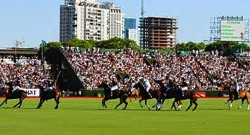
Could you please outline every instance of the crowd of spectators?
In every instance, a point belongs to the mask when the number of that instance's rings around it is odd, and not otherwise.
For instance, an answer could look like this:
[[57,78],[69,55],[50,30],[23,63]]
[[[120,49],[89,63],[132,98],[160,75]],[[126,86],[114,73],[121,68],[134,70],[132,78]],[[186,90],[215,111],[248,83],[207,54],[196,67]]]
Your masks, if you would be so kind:
[[45,72],[43,67],[38,59],[23,59],[23,60],[17,63],[10,63],[0,62],[0,82],[1,86],[6,83],[10,82],[11,80],[12,82],[19,81],[20,83],[20,87],[23,88],[31,89],[32,88],[37,88],[36,85],[37,84],[41,82],[41,81],[49,78],[50,76],[49,72]]
[[[177,83],[181,83],[181,79],[184,78],[188,84],[190,89],[197,90],[221,89],[221,84],[226,80],[233,78],[243,85],[249,85],[250,79],[250,71],[240,67],[239,63],[232,57],[221,56],[217,54],[209,55],[203,55],[196,53],[188,55],[183,54],[153,53],[155,54],[135,52],[128,48],[126,50],[113,52],[112,51],[102,52],[97,48],[87,51],[82,51],[78,48],[73,48],[67,47],[64,51],[67,59],[75,70],[75,72],[87,89],[97,89],[97,86],[105,79],[111,80],[117,77],[118,74],[128,74],[130,78],[136,81],[142,77],[148,79],[155,86],[153,79],[165,79],[166,75]],[[22,88],[35,88],[39,81],[50,78],[50,74],[44,71],[44,69],[39,60],[35,59],[28,59],[17,64],[13,64],[1,62],[0,65],[0,84],[3,84],[9,81],[14,81],[19,80]],[[124,85],[122,80],[119,85]],[[150,60],[154,60],[154,62],[150,62]]]
[[[196,53],[189,55],[182,54],[180,55],[175,54],[159,53],[152,55],[143,53],[135,52],[128,48],[124,51],[112,52],[102,52],[94,50],[90,51],[86,51],[82,52],[77,49],[73,48],[68,48],[65,50],[65,54],[68,60],[71,64],[81,81],[86,85],[87,89],[96,89],[103,79],[110,79],[115,78],[117,74],[122,73],[126,73],[135,80],[138,80],[138,78],[143,77],[150,80],[150,82],[154,85],[153,79],[163,79],[168,76],[177,83],[181,83],[180,82],[183,77],[188,83],[190,89],[197,90],[220,89],[222,82],[231,78],[237,79],[241,83],[247,85],[250,78],[250,73],[239,66],[239,64],[231,57],[219,56],[216,52],[212,55],[203,55]],[[157,62],[149,64],[145,60],[147,59],[153,59]]]

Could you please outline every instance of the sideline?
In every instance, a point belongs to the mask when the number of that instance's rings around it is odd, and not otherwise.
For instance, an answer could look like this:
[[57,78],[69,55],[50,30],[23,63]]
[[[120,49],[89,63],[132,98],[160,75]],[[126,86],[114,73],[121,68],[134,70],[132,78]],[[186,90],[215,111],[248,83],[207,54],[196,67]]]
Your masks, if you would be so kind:
[[[103,96],[99,97],[93,96],[71,96],[67,97],[65,96],[63,97],[59,97],[62,98],[97,98],[95,99],[105,98]],[[227,97],[219,97],[211,96],[209,97],[200,97],[197,99],[203,98],[201,99],[208,98],[229,98]],[[28,98],[39,98],[41,97],[37,97],[33,96],[35,97],[29,96],[31,97],[25,97]],[[1,96],[0,95],[0,100],[1,98],[5,98],[7,97]],[[133,98],[132,96],[131,98]]]

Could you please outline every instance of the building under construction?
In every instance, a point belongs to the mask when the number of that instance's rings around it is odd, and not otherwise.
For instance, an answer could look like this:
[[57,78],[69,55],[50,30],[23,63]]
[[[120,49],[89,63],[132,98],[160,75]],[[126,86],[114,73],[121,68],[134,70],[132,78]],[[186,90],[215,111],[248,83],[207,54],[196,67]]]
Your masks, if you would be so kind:
[[155,49],[170,48],[174,48],[176,43],[176,38],[177,24],[177,20],[173,18],[159,17],[141,17],[140,20],[140,27],[139,25],[140,31],[140,44],[143,49]]

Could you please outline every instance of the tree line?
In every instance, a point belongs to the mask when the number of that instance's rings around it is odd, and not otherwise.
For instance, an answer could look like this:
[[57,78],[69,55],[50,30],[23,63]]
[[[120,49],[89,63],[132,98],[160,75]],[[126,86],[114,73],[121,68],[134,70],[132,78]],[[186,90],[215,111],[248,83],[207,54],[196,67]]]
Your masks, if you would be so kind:
[[[51,48],[74,47],[78,47],[84,49],[91,49],[95,47],[97,47],[103,49],[117,49],[132,48],[132,50],[137,51],[141,51],[143,50],[134,40],[126,39],[116,37],[108,40],[99,41],[91,40],[83,40],[76,38],[72,38],[66,42],[50,42],[44,45],[43,46],[43,50],[45,51]],[[230,55],[235,50],[240,49],[243,51],[250,51],[250,47],[247,44],[243,43],[236,42],[230,41],[220,41],[212,42],[207,44],[204,42],[198,42],[200,43],[193,42],[189,41],[191,42],[181,43],[177,43],[175,47],[176,48],[169,48],[161,49],[159,50],[172,51],[190,51],[197,50],[202,51],[209,52],[217,50],[220,54],[225,55]]]

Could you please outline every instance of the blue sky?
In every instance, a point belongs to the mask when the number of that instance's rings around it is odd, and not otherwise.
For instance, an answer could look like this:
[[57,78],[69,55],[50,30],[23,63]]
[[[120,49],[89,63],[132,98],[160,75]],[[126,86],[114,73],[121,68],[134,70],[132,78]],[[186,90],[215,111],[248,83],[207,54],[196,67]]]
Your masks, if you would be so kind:
[[[1,1],[0,16],[0,47],[13,47],[16,39],[26,41],[23,45],[25,47],[38,47],[42,39],[46,41],[59,41],[59,11],[60,5],[64,3],[64,0],[7,0],[5,1]],[[173,17],[177,19],[179,30],[178,28],[177,34],[178,42],[186,42],[190,41],[201,42],[210,38],[210,17],[227,16],[243,16],[246,18],[250,18],[250,7],[249,9],[250,1],[248,0],[144,0],[144,4],[145,16],[154,16]],[[114,2],[116,6],[120,6],[127,17],[139,18],[140,14],[140,0],[97,0],[103,2],[105,1]]]

